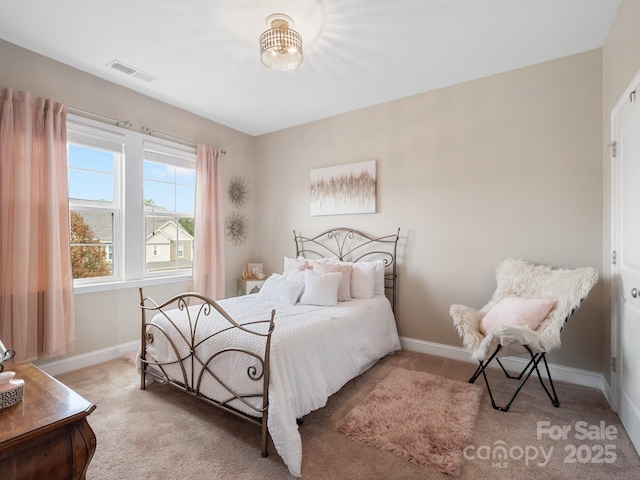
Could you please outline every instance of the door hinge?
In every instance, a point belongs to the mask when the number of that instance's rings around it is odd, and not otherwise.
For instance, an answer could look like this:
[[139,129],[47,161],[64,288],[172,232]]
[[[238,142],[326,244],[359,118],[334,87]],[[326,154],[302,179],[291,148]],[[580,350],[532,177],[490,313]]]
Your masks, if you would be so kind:
[[614,249],[614,251],[612,251],[612,264],[615,265],[617,264],[617,253]]
[[636,92],[635,90],[630,93],[630,103],[631,103],[635,102],[636,96]]
[[610,144],[611,148],[611,154],[613,158],[616,158],[617,154],[617,143],[618,142],[614,141]]
[[612,372],[616,373],[617,371],[617,359],[616,357],[612,357],[611,360],[611,368]]

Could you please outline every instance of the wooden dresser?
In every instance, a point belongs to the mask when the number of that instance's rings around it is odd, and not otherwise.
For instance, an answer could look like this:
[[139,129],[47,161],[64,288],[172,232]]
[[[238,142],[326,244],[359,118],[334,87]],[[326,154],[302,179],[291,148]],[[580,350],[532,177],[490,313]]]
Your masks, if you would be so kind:
[[87,421],[87,417],[96,407],[67,387],[31,364],[11,366],[5,369],[17,372],[15,379],[23,379],[25,383],[23,400],[15,405],[0,410],[0,477],[4,479],[25,480],[66,480],[85,479],[87,469],[96,447],[96,436]]

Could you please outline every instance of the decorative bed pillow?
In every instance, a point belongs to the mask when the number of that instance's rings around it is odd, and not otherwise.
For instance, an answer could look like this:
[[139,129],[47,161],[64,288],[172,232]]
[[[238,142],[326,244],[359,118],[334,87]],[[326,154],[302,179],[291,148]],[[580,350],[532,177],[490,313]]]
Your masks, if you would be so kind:
[[298,303],[303,304],[325,306],[335,306],[338,301],[338,291],[342,277],[342,273],[338,272],[324,273],[318,273],[313,270],[308,269],[304,271],[305,278],[304,291]]
[[296,259],[290,258],[285,256],[283,264],[283,275],[285,276],[293,270],[297,270],[302,271],[309,268],[309,263],[304,257],[300,256]]
[[286,275],[290,272],[295,269],[302,271],[309,269],[313,269],[315,264],[339,263],[337,257],[330,257],[314,259],[308,259],[303,256],[299,256],[295,259],[285,256],[283,266],[283,275]]
[[[385,266],[383,260],[351,262],[347,262],[339,261],[337,256],[321,260],[325,262],[328,261],[333,264],[347,264],[352,266],[351,283],[351,298],[370,298],[376,295],[385,295]],[[371,287],[367,284],[371,281],[368,277],[371,268],[375,268],[374,275],[374,281],[373,294],[368,293]],[[355,273],[355,286],[354,283],[354,270],[357,268],[362,269],[357,273]],[[354,295],[354,287],[356,292]]]
[[258,298],[267,301],[288,305],[295,305],[298,301],[300,295],[304,287],[303,281],[297,280],[291,280],[281,275],[274,273],[267,279],[260,290],[257,294]]
[[351,285],[352,265],[344,262],[336,263],[331,263],[317,262],[313,264],[312,269],[315,272],[323,274],[335,272],[341,273],[342,275],[338,291],[338,301],[348,301],[352,300],[351,295]]
[[535,330],[555,306],[557,302],[555,299],[535,298],[526,298],[513,295],[501,300],[487,313],[481,321],[480,330],[484,335],[492,328],[500,326],[525,326]]
[[376,278],[376,264],[372,262],[358,262],[353,264],[351,276],[351,298],[373,298],[375,294]]
[[375,271],[376,276],[374,294],[377,295],[385,295],[385,266],[383,260],[377,260],[372,262],[375,266],[376,270]]

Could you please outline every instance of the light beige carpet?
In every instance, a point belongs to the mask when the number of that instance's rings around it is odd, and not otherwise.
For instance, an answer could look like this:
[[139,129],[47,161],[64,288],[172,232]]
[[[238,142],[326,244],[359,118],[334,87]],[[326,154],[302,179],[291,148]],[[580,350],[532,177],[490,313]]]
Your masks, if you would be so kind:
[[470,444],[483,390],[481,387],[414,370],[396,368],[389,373],[360,404],[355,407],[338,423],[337,428],[350,438],[392,453],[405,460],[421,466],[434,468],[440,472],[455,476],[459,475],[463,462],[463,448]]
[[[260,455],[260,428],[167,386],[156,384],[142,392],[134,364],[124,359],[112,361],[60,375],[59,379],[98,406],[87,419],[97,435],[97,449],[89,467],[87,480],[227,480],[293,480],[270,441],[270,456],[264,459]],[[455,480],[515,480],[579,479],[637,480],[640,469],[640,460],[617,416],[610,408],[600,390],[556,382],[556,388],[562,405],[554,409],[538,381],[530,378],[508,413],[492,410],[487,393],[482,397],[471,444],[467,447],[460,475]],[[300,428],[303,452],[302,469],[303,480],[447,480],[448,475],[407,462],[391,454],[350,439],[336,429],[336,424],[357,405],[395,368],[407,368],[466,382],[475,369],[473,364],[403,351],[384,358],[368,371],[351,381],[329,399],[326,406],[305,416]],[[575,438],[577,422],[598,428],[601,422],[616,429],[615,440],[580,440]],[[499,401],[507,398],[514,386],[498,369],[495,373],[494,393]],[[542,432],[538,439],[538,423],[551,426],[569,426],[571,430],[565,439],[555,439]],[[608,464],[598,457],[599,445],[608,445],[615,458]],[[542,455],[541,449],[552,452],[547,461]],[[572,456],[572,446],[580,449],[580,455]],[[503,450],[506,446],[506,458],[496,458]]]

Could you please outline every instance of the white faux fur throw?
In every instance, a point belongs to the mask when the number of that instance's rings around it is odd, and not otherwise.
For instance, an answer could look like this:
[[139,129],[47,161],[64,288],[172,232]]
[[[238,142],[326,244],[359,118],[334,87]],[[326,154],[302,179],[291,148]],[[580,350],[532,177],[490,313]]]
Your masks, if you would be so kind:
[[[560,332],[569,316],[586,297],[591,289],[597,283],[598,275],[596,268],[586,267],[574,269],[554,269],[550,266],[536,264],[522,260],[509,259],[504,261],[498,266],[496,276],[497,288],[491,300],[480,311],[461,305],[451,305],[450,312],[456,328],[466,349],[474,360],[487,360],[495,351],[499,344],[503,346],[498,356],[512,355],[527,352],[521,345],[527,345],[534,352],[548,352],[560,346]],[[523,326],[504,326],[492,328],[484,336],[479,329],[481,320],[488,311],[503,298],[511,295],[533,298],[556,298],[556,305],[536,330]]]

